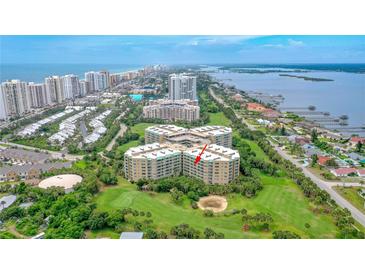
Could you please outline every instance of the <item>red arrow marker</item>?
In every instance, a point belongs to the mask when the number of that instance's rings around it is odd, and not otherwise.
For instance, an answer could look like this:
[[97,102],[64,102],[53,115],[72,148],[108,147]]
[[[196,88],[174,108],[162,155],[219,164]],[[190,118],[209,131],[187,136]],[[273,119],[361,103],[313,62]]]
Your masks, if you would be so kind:
[[207,146],[207,144],[206,144],[200,153],[196,158],[194,162],[194,165],[196,165],[200,162],[202,154],[203,154]]

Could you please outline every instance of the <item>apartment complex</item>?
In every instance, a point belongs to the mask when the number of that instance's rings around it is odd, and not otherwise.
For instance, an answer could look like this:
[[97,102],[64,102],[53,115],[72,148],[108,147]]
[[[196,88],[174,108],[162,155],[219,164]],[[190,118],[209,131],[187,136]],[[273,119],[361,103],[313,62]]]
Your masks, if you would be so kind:
[[170,75],[169,76],[168,82],[169,98],[171,100],[181,100],[186,99],[193,100],[197,100],[197,96],[196,89],[197,80],[196,76],[192,76],[185,74],[172,74]]
[[144,118],[150,118],[167,120],[172,121],[187,121],[191,122],[200,118],[200,108],[195,101],[189,100],[154,100],[150,101],[150,105],[143,108],[143,114]]
[[157,126],[148,127],[145,131],[145,143],[164,142],[168,142],[177,144],[181,144],[188,147],[191,147],[198,144],[215,144],[229,148],[232,146],[232,129],[227,127],[221,126],[206,126],[189,129],[184,128],[173,125],[155,125]]
[[[187,129],[173,125],[158,125],[147,128],[145,132],[145,139],[146,145],[129,149],[124,156],[124,169],[125,175],[128,180],[135,181],[144,178],[156,179],[181,174],[197,178],[209,184],[225,184],[230,182],[236,178],[239,174],[239,163],[240,159],[238,151],[229,148],[232,144],[232,129],[219,126],[214,126],[200,127],[192,129]],[[202,156],[201,160],[196,166],[194,163],[196,157],[207,143],[208,146]]]
[[181,151],[172,146],[167,144],[153,143],[129,149],[124,155],[124,167],[125,177],[129,180],[136,181],[142,178],[160,179],[161,178],[181,174],[181,161],[182,163]]
[[194,163],[195,159],[200,153],[204,146],[198,146],[189,148],[183,152],[183,173],[184,175],[197,178],[209,184],[226,184],[234,180],[239,174],[239,169],[240,157],[238,151],[214,144],[210,144],[202,155],[199,164],[195,165]]
[[124,167],[125,177],[131,181],[136,181],[143,178],[156,179],[182,174],[199,179],[209,184],[226,184],[234,180],[239,174],[239,162],[240,160],[239,153],[235,150],[214,144],[208,146],[203,154],[200,162],[196,165],[194,163],[196,157],[201,151],[204,145],[199,145],[189,148],[183,145],[168,143],[153,143],[129,149],[124,155]]

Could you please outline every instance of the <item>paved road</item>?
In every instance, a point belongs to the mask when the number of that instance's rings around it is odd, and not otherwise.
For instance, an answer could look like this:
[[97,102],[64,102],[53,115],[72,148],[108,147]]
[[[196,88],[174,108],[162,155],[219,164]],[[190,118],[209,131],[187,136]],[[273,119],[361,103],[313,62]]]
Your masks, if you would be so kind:
[[107,146],[106,149],[107,151],[111,151],[111,150],[113,147],[117,138],[120,136],[123,136],[124,134],[127,130],[128,129],[126,125],[122,123],[120,129],[116,135],[112,140]]
[[[345,184],[342,182],[337,182],[333,181],[331,182],[322,180],[315,175],[311,172],[305,167],[303,167],[301,163],[269,140],[271,144],[278,153],[284,158],[290,161],[302,170],[304,174],[308,177],[321,189],[326,191],[337,204],[343,208],[347,208],[351,213],[354,219],[365,227],[365,215],[340,195],[332,188],[335,186],[341,186]],[[209,92],[213,98],[225,106],[228,107],[224,100],[218,97],[210,87]],[[238,115],[238,117],[242,118],[242,122],[245,123],[250,130],[255,130],[255,127],[251,125],[243,118]],[[357,183],[345,183],[346,186],[361,186],[361,184]]]
[[[37,150],[42,152],[46,152],[50,154],[53,158],[58,159],[65,159],[70,161],[74,161],[82,159],[84,157],[81,155],[73,155],[65,153],[52,151],[48,150],[42,149],[37,148],[23,145],[9,142],[1,142],[0,140],[0,144],[15,146],[19,148],[23,148],[29,150]],[[64,158],[63,156],[64,154]]]
[[[335,191],[332,187],[338,185],[342,186],[344,183],[342,182],[331,182],[325,181],[319,178],[302,165],[297,159],[295,159],[276,145],[272,144],[276,151],[284,158],[290,161],[302,170],[304,174],[308,177],[320,188],[325,191],[329,193],[332,199],[336,201],[338,205],[349,210],[354,218],[356,220],[360,223],[365,227],[365,215],[359,210]],[[358,183],[346,183],[344,184],[350,186],[362,186]]]

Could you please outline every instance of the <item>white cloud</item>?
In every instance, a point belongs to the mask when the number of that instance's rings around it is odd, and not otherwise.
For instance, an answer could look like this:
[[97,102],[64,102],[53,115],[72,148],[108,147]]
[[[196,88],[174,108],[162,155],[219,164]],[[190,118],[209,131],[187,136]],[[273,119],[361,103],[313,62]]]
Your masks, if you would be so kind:
[[275,48],[284,48],[284,45],[282,44],[265,44],[263,45],[262,46],[262,47]]
[[303,41],[291,39],[288,39],[288,42],[289,46],[296,47],[301,47],[305,45]]
[[223,45],[238,44],[245,41],[259,37],[260,36],[254,36],[226,35],[217,35],[215,36],[207,36],[197,37],[187,42],[182,44],[183,45],[193,46],[204,45]]

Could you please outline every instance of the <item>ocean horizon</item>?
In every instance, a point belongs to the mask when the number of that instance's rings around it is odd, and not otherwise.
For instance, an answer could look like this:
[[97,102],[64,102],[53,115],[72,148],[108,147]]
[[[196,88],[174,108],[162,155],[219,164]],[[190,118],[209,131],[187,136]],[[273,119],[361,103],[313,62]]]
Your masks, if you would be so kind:
[[0,81],[2,82],[7,80],[18,79],[22,81],[31,82],[43,82],[45,77],[56,75],[60,76],[70,74],[74,74],[78,76],[82,79],[84,78],[84,73],[88,71],[95,71],[106,70],[112,73],[125,72],[127,71],[139,69],[144,67],[144,65],[122,64],[93,64],[88,64],[0,64]]

